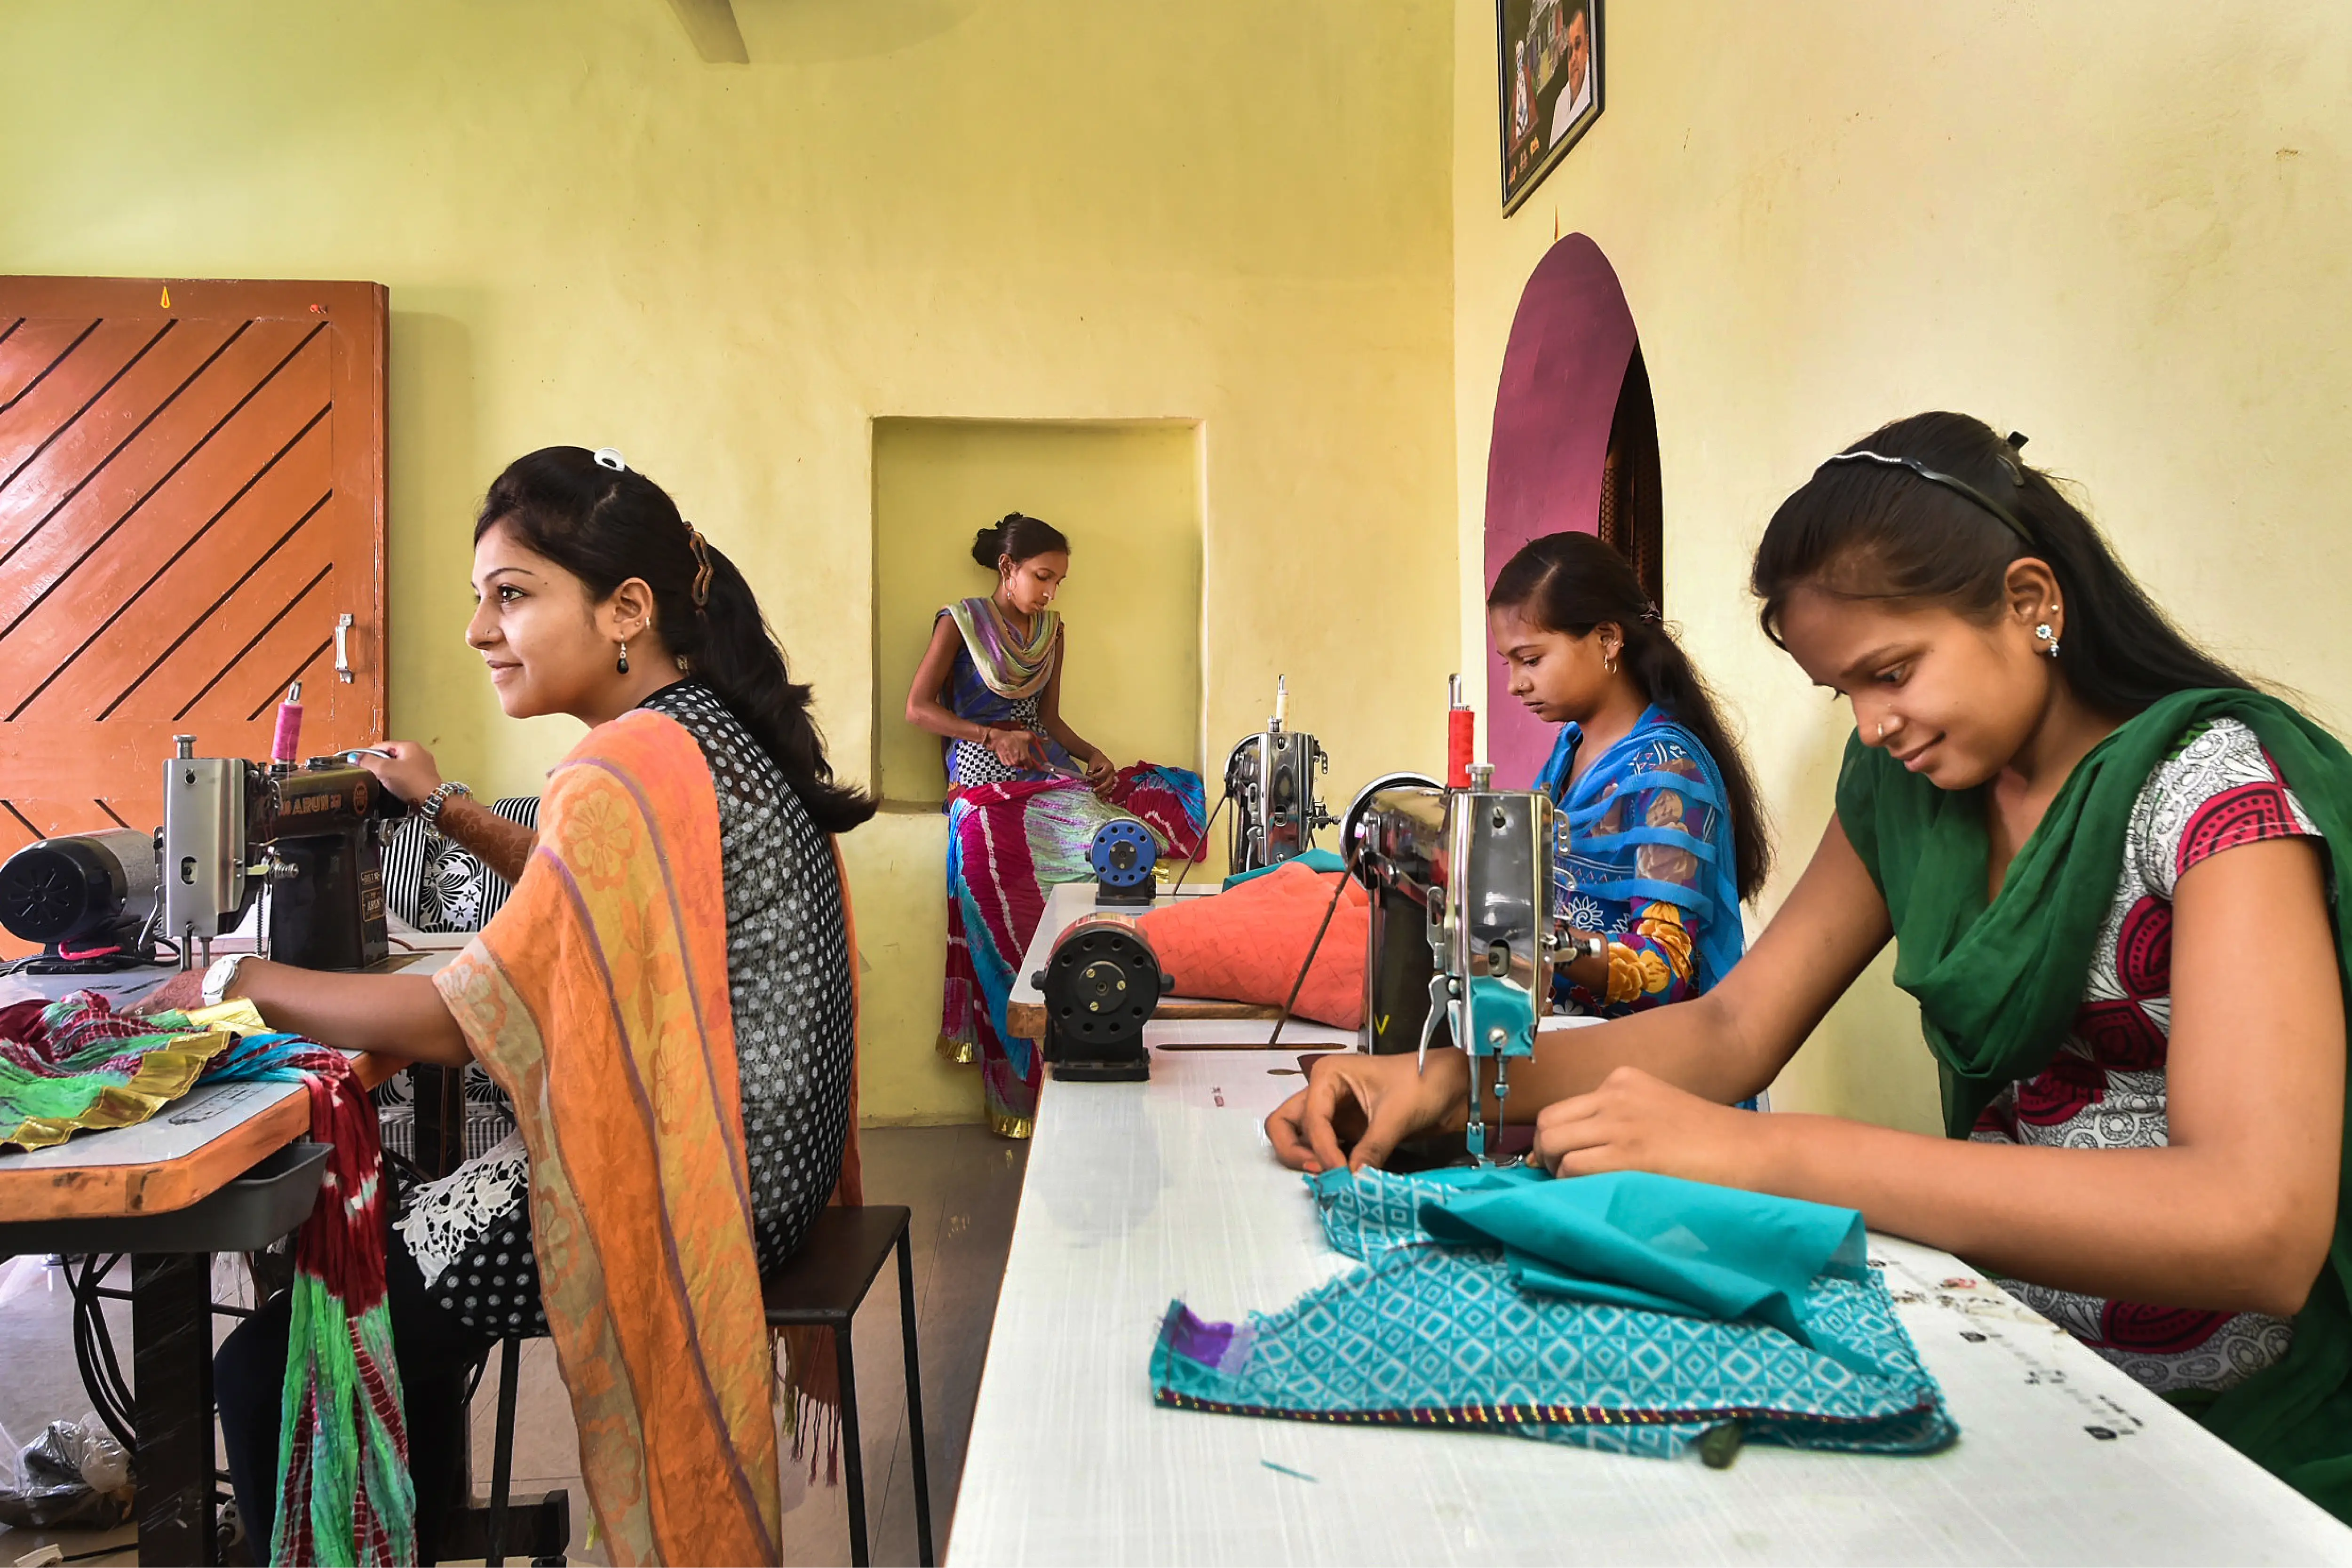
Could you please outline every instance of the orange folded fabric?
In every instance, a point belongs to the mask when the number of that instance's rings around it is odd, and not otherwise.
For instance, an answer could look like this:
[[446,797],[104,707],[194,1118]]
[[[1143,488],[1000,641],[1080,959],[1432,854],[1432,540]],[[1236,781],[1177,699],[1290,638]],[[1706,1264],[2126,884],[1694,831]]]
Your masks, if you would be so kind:
[[[1293,862],[1223,893],[1149,912],[1139,922],[1180,995],[1281,1006],[1297,982],[1341,873],[1318,873]],[[1346,1030],[1361,1026],[1364,970],[1369,928],[1369,898],[1361,885],[1349,879],[1294,1007],[1297,1016]]]

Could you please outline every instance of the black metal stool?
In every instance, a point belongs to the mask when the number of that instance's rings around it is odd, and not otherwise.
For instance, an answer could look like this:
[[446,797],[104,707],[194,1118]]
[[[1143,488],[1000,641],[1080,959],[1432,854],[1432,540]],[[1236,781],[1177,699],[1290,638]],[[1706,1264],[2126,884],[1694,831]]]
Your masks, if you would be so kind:
[[772,1326],[822,1326],[831,1331],[838,1360],[848,1499],[852,1563],[863,1568],[869,1561],[859,1427],[851,1341],[853,1318],[892,1249],[897,1254],[919,1562],[926,1568],[934,1563],[909,1238],[910,1210],[899,1206],[828,1207],[814,1222],[798,1252],[761,1282],[767,1322]]

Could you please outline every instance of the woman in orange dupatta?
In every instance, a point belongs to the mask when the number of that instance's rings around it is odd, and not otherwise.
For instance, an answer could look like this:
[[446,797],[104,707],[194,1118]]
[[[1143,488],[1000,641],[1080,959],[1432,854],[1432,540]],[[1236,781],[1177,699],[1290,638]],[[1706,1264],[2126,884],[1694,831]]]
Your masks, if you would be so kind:
[[[389,787],[516,884],[514,895],[464,954],[436,977],[331,976],[248,961],[214,988],[253,1000],[273,1025],[343,1046],[455,1064],[479,1059],[513,1100],[517,1138],[409,1196],[394,1230],[387,1285],[405,1389],[425,1556],[451,1477],[438,1448],[463,1440],[431,1406],[469,1351],[509,1333],[551,1333],[574,1407],[586,1489],[604,1549],[615,1563],[775,1563],[780,1513],[772,1350],[758,1281],[792,1253],[827,1201],[858,1201],[855,1128],[855,960],[835,835],[870,817],[872,801],[833,783],[819,738],[746,582],[659,490],[610,449],[550,448],[516,461],[492,486],[476,529],[477,614],[467,630],[510,716],[568,712],[593,727],[551,776],[535,834],[475,806],[421,747],[395,741],[373,766]],[[267,1527],[242,1476],[262,1470],[261,1403],[232,1389],[283,1356],[283,1322],[265,1311],[221,1352],[223,1425],[250,1521]],[[794,1396],[834,1400],[830,1364],[794,1355]]]

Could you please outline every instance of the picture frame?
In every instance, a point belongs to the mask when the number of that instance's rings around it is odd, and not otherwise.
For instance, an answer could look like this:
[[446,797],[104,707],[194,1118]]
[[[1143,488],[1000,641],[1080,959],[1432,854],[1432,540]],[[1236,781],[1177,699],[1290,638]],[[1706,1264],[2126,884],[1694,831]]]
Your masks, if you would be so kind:
[[1604,109],[1604,37],[1601,0],[1496,0],[1499,131],[1503,213],[1507,216],[1526,200],[1598,119]]

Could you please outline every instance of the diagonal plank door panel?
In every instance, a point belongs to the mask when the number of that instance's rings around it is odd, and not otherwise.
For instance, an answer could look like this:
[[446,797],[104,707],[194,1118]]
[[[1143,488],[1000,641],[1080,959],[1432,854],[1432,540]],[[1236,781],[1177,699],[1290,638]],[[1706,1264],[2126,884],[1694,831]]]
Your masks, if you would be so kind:
[[[288,680],[303,680],[308,755],[383,737],[385,291],[374,284],[171,281],[145,280],[0,277],[0,855],[41,834],[158,823],[162,767],[175,733],[194,733],[200,754],[266,758],[276,705]],[[350,682],[335,675],[334,627],[349,614]]]

